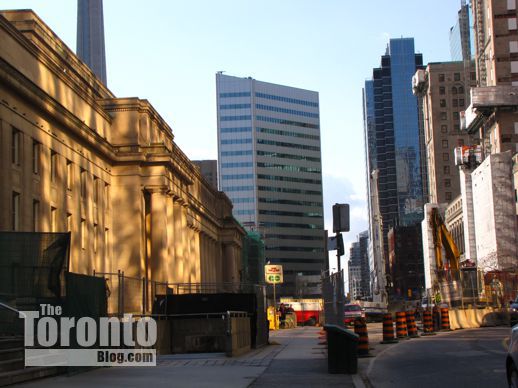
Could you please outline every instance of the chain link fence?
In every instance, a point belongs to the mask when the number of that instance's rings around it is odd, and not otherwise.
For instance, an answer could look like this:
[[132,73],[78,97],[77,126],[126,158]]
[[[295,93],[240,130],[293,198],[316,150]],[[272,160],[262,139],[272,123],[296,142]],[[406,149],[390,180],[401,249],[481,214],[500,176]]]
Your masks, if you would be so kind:
[[343,270],[326,276],[326,272],[322,274],[322,292],[324,303],[324,319],[326,324],[333,324],[344,327],[344,292],[343,294],[344,285]]

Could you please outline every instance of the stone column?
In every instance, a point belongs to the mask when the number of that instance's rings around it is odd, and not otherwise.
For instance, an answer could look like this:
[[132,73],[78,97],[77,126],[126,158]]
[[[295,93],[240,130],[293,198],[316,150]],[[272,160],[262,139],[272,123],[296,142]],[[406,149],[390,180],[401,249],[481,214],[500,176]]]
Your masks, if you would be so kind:
[[471,260],[477,264],[475,229],[474,219],[473,200],[472,182],[471,171],[460,167],[459,171],[462,200],[464,232],[465,258]]
[[167,237],[167,222],[166,191],[163,189],[155,189],[150,190],[151,196],[151,259],[150,263],[151,275],[151,280],[165,281],[168,277],[167,258],[168,258]]

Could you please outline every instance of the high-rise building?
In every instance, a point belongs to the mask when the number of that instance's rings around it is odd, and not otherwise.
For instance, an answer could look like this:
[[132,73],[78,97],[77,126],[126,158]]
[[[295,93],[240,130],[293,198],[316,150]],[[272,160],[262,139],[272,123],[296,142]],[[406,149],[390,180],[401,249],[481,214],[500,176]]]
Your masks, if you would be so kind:
[[458,16],[456,24],[452,26],[449,32],[450,49],[451,59],[453,61],[465,61],[463,60],[471,61],[473,52],[472,48],[472,44],[470,22],[470,6],[465,0],[461,0],[461,9],[458,12]]
[[106,66],[103,15],[103,0],[78,0],[77,33],[77,54],[90,68],[105,85],[107,85]]
[[230,197],[234,206],[232,214],[248,229],[254,229],[260,232],[265,242],[265,261],[283,265],[284,283],[280,288],[280,295],[293,295],[295,291],[295,275],[318,275],[325,265],[321,160],[319,108],[319,100],[317,92],[263,82],[249,78],[230,77],[219,72],[216,76],[218,124],[218,172],[220,189]]
[[201,175],[210,183],[213,188],[218,189],[217,172],[217,160],[200,160],[196,161],[191,161],[200,168]]
[[[381,225],[383,232],[383,251],[388,253],[386,237],[389,229],[396,225],[414,225],[423,219],[423,206],[426,189],[426,184],[423,178],[425,158],[421,156],[424,140],[420,129],[417,98],[412,94],[411,81],[416,70],[422,67],[422,54],[415,54],[413,37],[412,38],[391,39],[385,54],[381,58],[381,67],[373,69],[373,79],[366,81],[364,91],[364,127],[365,131],[367,172],[369,179],[369,200],[370,213],[379,207],[379,215],[370,214],[371,234]],[[373,181],[370,176],[376,171],[377,196],[373,196]],[[373,206],[372,201],[375,197],[378,206]]]
[[484,157],[492,153],[497,153],[509,150],[514,154],[518,151],[518,113],[515,108],[518,103],[518,14],[516,6],[516,0],[472,0],[472,14],[474,22],[475,52],[477,87],[471,90],[472,97],[470,106],[466,111],[466,128],[468,132],[477,134],[480,139]]
[[429,63],[425,70],[417,70],[415,77],[414,92],[421,98],[424,118],[424,136],[428,171],[429,197],[427,203],[448,203],[460,194],[459,170],[455,164],[454,155],[454,148],[472,144],[474,138],[460,129],[460,115],[470,103],[469,85],[474,85],[475,74],[465,74],[464,62],[458,62]]
[[348,264],[349,274],[349,291],[352,299],[368,299],[371,297],[370,276],[368,252],[368,231],[364,231],[358,235],[358,241],[352,243],[351,246]]

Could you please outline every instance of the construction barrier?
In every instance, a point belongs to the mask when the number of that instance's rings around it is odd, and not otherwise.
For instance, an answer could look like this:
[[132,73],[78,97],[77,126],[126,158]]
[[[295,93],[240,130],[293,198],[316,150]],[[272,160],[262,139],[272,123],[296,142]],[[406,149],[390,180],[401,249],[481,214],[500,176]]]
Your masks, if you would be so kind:
[[419,337],[417,330],[417,326],[415,322],[415,310],[411,310],[406,312],[406,318],[407,332],[409,337],[411,338],[415,338]]
[[448,308],[441,308],[441,331],[449,331],[452,329],[450,328],[449,315]]
[[363,318],[356,318],[354,322],[354,331],[359,337],[358,345],[357,349],[359,357],[364,357],[369,356],[369,347],[368,334],[366,320]]
[[388,313],[383,315],[383,341],[381,341],[382,344],[395,343],[399,341],[395,339],[393,323],[392,314]]
[[433,326],[432,315],[432,311],[429,309],[423,311],[423,331],[422,335],[424,336],[435,335]]
[[396,331],[397,337],[398,339],[403,338],[408,338],[407,328],[406,319],[406,313],[404,312],[396,312]]

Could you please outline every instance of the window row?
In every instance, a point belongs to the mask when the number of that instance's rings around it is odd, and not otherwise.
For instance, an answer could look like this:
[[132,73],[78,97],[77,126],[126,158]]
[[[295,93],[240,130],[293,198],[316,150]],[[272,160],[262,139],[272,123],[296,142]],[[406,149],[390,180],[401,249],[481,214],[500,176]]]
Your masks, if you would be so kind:
[[325,250],[323,248],[305,247],[280,246],[275,246],[267,245],[266,247],[265,245],[265,250],[270,251],[289,251],[300,252],[304,252],[317,253],[322,252]]
[[232,203],[234,204],[243,203],[254,203],[256,199],[248,197],[246,198],[236,198],[232,199]]
[[265,234],[264,238],[269,239],[294,240],[313,241],[323,241],[323,237],[319,236],[311,236],[297,235],[275,234]]
[[[464,87],[462,86],[457,86],[459,87],[453,86],[451,89],[451,93],[454,94],[464,94],[465,92]],[[439,89],[439,94],[441,95],[445,95],[446,93],[446,87],[444,86],[440,86]]]
[[289,205],[308,206],[320,207],[322,206],[322,202],[300,201],[283,199],[267,198],[260,198],[257,200],[261,203],[265,203],[284,204]]
[[256,108],[258,109],[275,112],[283,113],[300,116],[314,118],[319,118],[319,114],[317,113],[313,113],[301,111],[290,109],[273,106],[266,105],[260,104],[256,104]]
[[222,163],[222,168],[237,168],[250,167],[254,166],[252,162],[232,162],[230,163]]
[[266,228],[272,228],[276,227],[281,228],[291,228],[312,229],[322,229],[324,225],[311,224],[303,223],[305,224],[295,223],[291,223],[269,222],[264,222],[263,221],[262,226]]
[[250,144],[252,143],[252,139],[250,138],[246,138],[242,139],[231,139],[221,140],[221,144],[223,145],[234,144]]
[[278,192],[295,194],[312,195],[322,195],[321,191],[312,190],[308,190],[294,189],[277,187],[267,186],[258,186],[258,191]]
[[254,186],[250,185],[248,186],[223,186],[222,189],[224,192],[243,191],[252,191],[254,190]]
[[258,162],[257,167],[269,168],[274,169],[285,171],[296,172],[320,173],[321,173],[321,169],[319,168],[304,167],[291,165],[284,165],[272,163],[267,163]]
[[239,156],[252,155],[252,150],[241,150],[239,151],[222,151],[221,154],[223,156]]
[[270,151],[257,151],[257,156],[262,156],[278,158],[284,159],[301,160],[313,162],[320,162],[322,158],[314,157],[310,157],[302,155],[298,155],[281,153]]
[[312,146],[293,143],[281,142],[263,139],[257,139],[257,144],[273,145],[275,146],[291,148],[297,149],[301,149],[315,151],[320,151],[320,147],[318,146]]
[[236,133],[249,132],[253,131],[251,127],[235,127],[233,128],[222,128],[220,129],[220,133]]
[[322,213],[316,212],[291,212],[287,211],[267,210],[259,210],[259,214],[266,215],[284,216],[295,217],[306,217],[317,218],[321,218],[323,217]]
[[300,127],[311,128],[318,129],[319,125],[308,123],[294,121],[283,119],[273,118],[265,116],[257,115],[256,120],[279,124],[295,126]]
[[[459,99],[454,98],[453,100],[452,98],[452,107],[464,107],[465,101],[463,98]],[[446,100],[444,99],[440,99],[440,107],[444,107],[443,108],[447,106]]]
[[239,97],[250,97],[252,93],[248,92],[228,92],[226,93],[221,93],[219,94],[220,98]]
[[289,131],[280,130],[267,128],[263,128],[257,127],[256,130],[259,133],[266,133],[275,135],[286,136],[316,140],[320,140],[320,136],[316,135],[312,135],[300,133]]
[[[454,73],[453,78],[454,81],[460,81],[461,79],[461,74],[459,73]],[[445,82],[445,75],[444,73],[440,73],[438,79],[439,77],[439,82]]]
[[258,97],[271,100],[286,102],[296,104],[307,106],[317,107],[318,109],[318,103],[309,101],[292,98],[273,95],[257,92],[256,91],[255,96]]
[[249,115],[241,115],[239,116],[223,116],[219,119],[222,121],[234,121],[247,120],[251,120],[251,116]]
[[[14,166],[20,167],[23,159],[23,133],[14,127],[12,131],[11,150],[11,161]],[[42,149],[43,145],[37,141],[33,139],[31,151],[31,162],[33,175],[41,175],[41,167],[43,154]],[[68,191],[74,190],[75,174],[77,170],[77,165],[65,158],[65,167],[63,170],[65,177],[65,184]],[[52,184],[57,183],[61,163],[60,156],[57,152],[51,150],[49,163],[50,179]],[[98,203],[100,198],[100,193],[104,188],[105,200],[105,204],[108,204],[108,198],[109,184],[103,181],[99,177],[93,176],[93,199],[94,203]],[[79,167],[79,176],[80,192],[81,198],[86,198],[88,191],[88,184],[89,178],[87,170]]]
[[220,105],[220,109],[222,110],[231,109],[249,109],[251,108],[251,104],[223,104],[225,105]]
[[[21,216],[20,212],[21,206],[21,194],[15,191],[12,192],[11,215],[11,227],[12,231],[21,231]],[[72,214],[68,213],[66,215],[66,230],[59,226],[58,209],[52,206],[50,208],[50,232],[72,232]],[[32,204],[32,232],[40,232],[40,224],[41,210],[40,201],[36,199],[33,199]],[[79,238],[81,245],[81,249],[86,249],[88,238],[87,234],[88,232],[87,221],[81,217],[79,233],[80,233]],[[98,245],[99,225],[95,223],[92,225],[93,229],[92,239],[93,245],[93,251],[97,252]],[[108,239],[109,229],[105,227],[105,244],[107,244]]]
[[226,175],[222,175],[222,180],[231,180],[248,179],[252,179],[254,175],[252,174],[230,174]]
[[258,174],[257,177],[258,179],[271,180],[277,181],[292,182],[300,183],[315,184],[321,184],[322,182],[321,180],[317,180],[309,179],[299,178],[280,176]]

